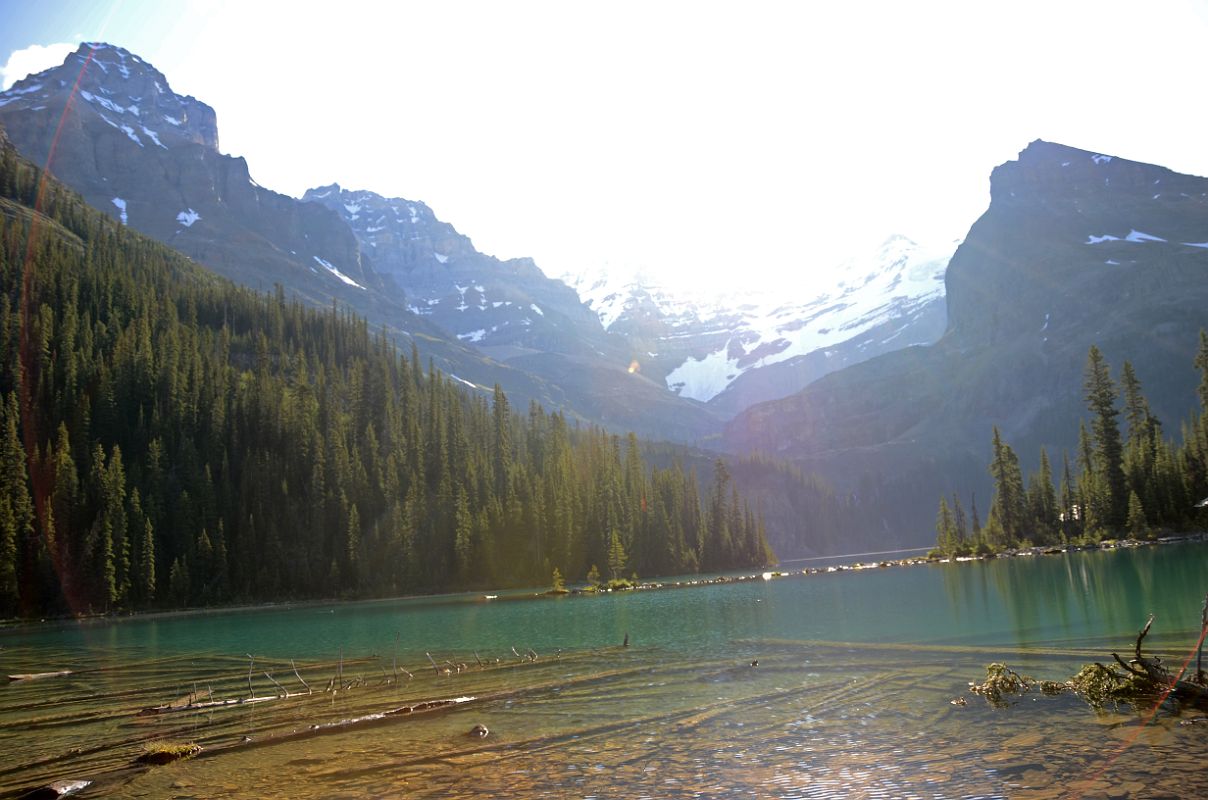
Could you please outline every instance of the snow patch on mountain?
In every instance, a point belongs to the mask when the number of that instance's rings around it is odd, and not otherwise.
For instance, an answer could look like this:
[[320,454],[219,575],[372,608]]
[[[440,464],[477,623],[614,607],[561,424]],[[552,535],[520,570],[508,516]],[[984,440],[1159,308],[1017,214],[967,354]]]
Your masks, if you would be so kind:
[[144,147],[143,143],[137,135],[132,127],[128,125],[121,125],[120,128],[127,136],[129,138],[140,147]]
[[729,358],[731,340],[722,348],[699,359],[689,357],[678,367],[666,376],[666,383],[669,388],[683,396],[705,401],[720,393],[739,374],[738,359]]
[[127,210],[127,202],[122,198],[116,197],[112,199],[113,205],[118,208],[120,220],[123,225],[127,224],[128,219]]
[[329,262],[317,256],[313,256],[314,260],[330,272],[337,278],[346,284],[363,290],[366,288],[343,273],[337,268]]
[[[1166,239],[1130,228],[1130,232],[1123,238],[1123,241],[1134,243],[1159,242],[1166,242]],[[1108,234],[1099,236],[1093,235],[1089,235],[1087,241],[1083,244],[1092,245],[1108,242],[1121,241],[1121,237]]]

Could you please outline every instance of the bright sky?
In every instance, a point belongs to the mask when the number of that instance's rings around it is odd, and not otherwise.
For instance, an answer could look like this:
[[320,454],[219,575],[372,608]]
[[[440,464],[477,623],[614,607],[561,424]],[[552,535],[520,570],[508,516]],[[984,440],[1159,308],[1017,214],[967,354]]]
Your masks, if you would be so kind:
[[1204,100],[1204,43],[1208,41],[1208,0],[941,2],[490,2],[170,2],[166,0],[0,0],[0,60],[4,85],[60,60],[81,40],[103,40],[128,48],[159,68],[179,93],[192,94],[216,108],[222,151],[246,157],[256,182],[289,195],[328,182],[426,202],[485,251],[503,257],[532,255],[548,275],[601,267],[640,268],[671,283],[770,281],[803,285],[867,240],[895,231],[932,245],[960,238],[988,203],[988,172],[1037,137],[1208,176],[1208,105]]

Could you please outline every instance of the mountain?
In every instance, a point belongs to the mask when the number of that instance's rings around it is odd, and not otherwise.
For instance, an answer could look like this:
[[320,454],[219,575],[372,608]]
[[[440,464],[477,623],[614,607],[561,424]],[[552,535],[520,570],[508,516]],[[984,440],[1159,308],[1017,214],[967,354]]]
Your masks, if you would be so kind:
[[141,58],[121,48],[103,44],[84,44],[60,66],[23,79],[0,97],[0,121],[21,153],[37,163],[48,164],[51,172],[85,197],[89,203],[127,224],[170,245],[232,279],[267,290],[279,282],[312,301],[326,302],[333,297],[352,303],[362,294],[382,287],[381,279],[364,260],[356,239],[334,214],[260,187],[251,179],[246,160],[220,153],[215,110],[199,100],[173,92],[165,76]]
[[754,404],[791,395],[826,374],[903,346],[934,343],[945,330],[944,274],[949,254],[929,251],[904,236],[894,236],[824,272],[828,284],[810,300],[794,300],[784,287],[733,289],[724,294],[672,292],[642,274],[622,276],[588,272],[567,277],[609,331],[626,337],[639,355],[644,373],[663,381],[672,392],[703,402],[714,412],[727,418]]
[[82,44],[62,65],[28,77],[0,95],[0,123],[23,155],[48,166],[54,175],[112,217],[167,244],[234,281],[261,290],[281,289],[322,307],[338,302],[392,333],[417,343],[422,356],[467,385],[485,391],[499,382],[520,407],[535,399],[547,408],[565,410],[572,418],[657,437],[690,440],[716,433],[720,421],[699,403],[669,394],[662,385],[627,370],[632,360],[625,341],[607,334],[570,288],[546,278],[531,260],[500,261],[476,252],[470,242],[416,201],[390,201],[367,192],[348,193],[334,186],[310,192],[309,203],[262,188],[252,179],[246,160],[220,153],[215,111],[199,100],[173,92],[166,77],[141,57],[107,43]]
[[367,190],[348,190],[334,184],[308,190],[303,199],[325,206],[343,218],[380,271],[404,292],[408,309],[495,360],[537,376],[564,391],[572,407],[585,418],[613,427],[659,438],[694,440],[718,431],[721,422],[696,401],[681,399],[647,376],[628,370],[633,360],[630,344],[624,337],[608,333],[571,287],[544,274],[530,258],[501,260],[477,251],[470,239],[442,220],[424,203],[400,198],[386,198]]
[[102,214],[16,154],[0,127],[0,424],[0,618],[339,596],[370,596],[547,584],[556,570],[569,580],[584,580],[602,563],[612,578],[761,567],[773,559],[753,507],[719,474],[709,488],[679,467],[651,469],[632,434],[626,441],[595,426],[581,428],[541,409],[515,409],[498,389],[489,402],[437,370],[427,370],[354,315],[236,286],[164,245]]
[[936,498],[944,491],[977,492],[988,507],[990,429],[995,424],[1019,453],[1026,470],[1034,467],[1040,446],[1048,446],[1059,470],[1061,450],[1075,447],[1079,418],[1087,417],[1081,393],[1088,347],[1095,343],[1118,371],[1123,361],[1131,361],[1156,414],[1172,433],[1196,406],[1194,355],[1199,329],[1208,328],[1208,180],[1154,166],[1037,140],[991,175],[991,203],[952,257],[946,276],[948,328],[938,343],[886,354],[825,377],[791,397],[751,407],[728,423],[723,439],[733,451],[763,450],[824,472],[882,506],[887,543],[923,543],[932,540]]
[[584,307],[575,291],[558,280],[547,278],[531,259],[500,260],[476,251],[470,239],[439,219],[424,202],[384,197],[369,191],[348,191],[337,184],[308,190],[302,199],[320,204],[336,212],[352,230],[365,252],[370,253],[378,271],[390,277],[405,293],[410,311],[431,321],[488,354],[506,359],[520,352],[547,352],[611,356],[615,362],[625,357],[624,343],[607,335],[594,314]]

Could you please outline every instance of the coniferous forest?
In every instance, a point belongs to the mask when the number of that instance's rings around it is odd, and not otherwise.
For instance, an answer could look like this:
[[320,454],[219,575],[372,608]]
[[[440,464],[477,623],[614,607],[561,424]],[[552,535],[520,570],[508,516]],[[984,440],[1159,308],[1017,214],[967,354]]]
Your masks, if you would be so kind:
[[772,559],[760,519],[738,493],[720,460],[705,487],[681,467],[647,468],[637,439],[577,426],[537,406],[512,410],[503,391],[474,392],[421,362],[415,347],[401,354],[392,339],[338,308],[314,309],[287,298],[281,290],[267,296],[223,281],[172,250],[118,224],[21,159],[5,140],[0,158],[0,616],[96,612],[289,598],[385,595],[489,586],[547,585],[555,569],[572,581],[597,571],[613,579],[763,565]]
[[[1201,411],[1181,427],[1181,444],[1166,435],[1163,423],[1153,414],[1134,369],[1128,361],[1122,363],[1118,384],[1112,377],[1106,359],[1097,347],[1090,347],[1082,385],[1091,426],[1081,423],[1076,454],[1064,453],[1056,468],[1042,447],[1038,467],[1025,484],[1018,457],[996,426],[993,430],[991,471],[995,490],[984,527],[974,507],[969,517],[957,496],[941,498],[937,519],[937,550],[943,554],[968,555],[1015,547],[1097,542],[1114,536],[1153,537],[1158,531],[1185,528],[1208,518],[1208,410],[1208,334],[1201,330],[1197,355],[1189,366],[1202,372],[1198,390]],[[1123,411],[1124,431],[1119,423]]]

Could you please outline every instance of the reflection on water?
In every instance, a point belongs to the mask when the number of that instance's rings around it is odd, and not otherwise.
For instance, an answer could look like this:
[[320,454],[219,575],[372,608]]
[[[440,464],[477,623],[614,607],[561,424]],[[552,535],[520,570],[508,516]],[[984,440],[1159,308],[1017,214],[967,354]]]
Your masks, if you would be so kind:
[[[1156,612],[1155,645],[1173,655],[1194,643],[1206,580],[1204,545],[1181,546],[834,574],[616,596],[487,602],[473,596],[248,612],[18,631],[0,637],[4,672],[73,668],[73,676],[0,686],[0,793],[68,776],[94,778],[93,796],[174,797],[563,797],[1026,797],[1159,795],[1208,797],[1208,723],[1200,711],[1166,707],[1131,747],[1139,722],[1132,708],[1095,713],[1074,697],[1027,696],[1000,710],[973,696],[965,707],[950,704],[991,660],[1002,660],[1038,676],[1065,678],[1081,663],[1127,647],[1147,612]],[[259,699],[278,692],[263,671],[297,696],[249,704],[139,716],[138,709],[188,697],[247,697],[249,652],[256,656],[252,687]],[[130,767],[145,741],[197,741],[207,749],[198,759],[153,769]],[[372,720],[364,717],[421,700],[474,697],[452,708]],[[437,675],[424,652],[465,669]],[[340,672],[352,687],[340,692],[321,691]],[[485,740],[466,736],[475,723],[492,730]],[[512,655],[511,647],[538,652],[537,661]]]

